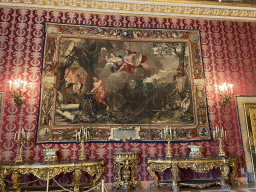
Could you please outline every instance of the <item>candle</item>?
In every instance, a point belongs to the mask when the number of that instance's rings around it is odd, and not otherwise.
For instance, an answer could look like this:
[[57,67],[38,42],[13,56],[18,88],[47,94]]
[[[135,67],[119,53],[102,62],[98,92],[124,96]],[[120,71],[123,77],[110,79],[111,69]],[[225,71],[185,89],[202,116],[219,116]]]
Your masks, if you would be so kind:
[[78,132],[76,132],[76,142],[77,140],[77,136]]
[[16,91],[18,92],[19,91],[20,79],[18,79],[16,85]]
[[49,190],[49,172],[48,170],[47,181],[47,188],[46,192],[50,191]]
[[29,132],[27,132],[27,140],[29,140],[29,136],[30,136]]
[[231,84],[231,94],[233,94],[233,84]]
[[20,139],[20,128],[18,134],[18,139]]
[[223,138],[224,134],[223,127],[222,128],[221,135]]
[[215,130],[213,130],[213,136],[215,139]]
[[231,84],[229,84],[227,85],[228,89],[228,94],[232,93],[231,92]]
[[11,91],[12,85],[12,81],[10,80],[9,79],[10,87],[10,93]]
[[162,130],[160,133],[160,137],[162,138]]
[[84,127],[83,129],[84,135],[86,134],[85,131]]
[[220,85],[219,88],[220,88],[220,92],[222,95],[224,91],[224,87]]
[[14,80],[14,92],[16,90],[17,86],[17,80]]
[[225,139],[226,137],[226,130],[225,132]]
[[79,137],[79,141],[80,139],[81,130],[78,135]]
[[25,82],[24,80],[23,87],[23,92],[25,92],[25,88],[27,84],[26,80]]

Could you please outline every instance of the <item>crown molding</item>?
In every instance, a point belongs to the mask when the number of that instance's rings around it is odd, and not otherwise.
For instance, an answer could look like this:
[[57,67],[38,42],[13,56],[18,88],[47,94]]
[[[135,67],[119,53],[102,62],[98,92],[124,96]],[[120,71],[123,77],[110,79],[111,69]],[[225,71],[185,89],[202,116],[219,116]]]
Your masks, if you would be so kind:
[[106,0],[104,1],[100,0],[94,1],[96,0],[0,0],[0,7],[8,7],[44,9],[52,9],[74,11],[105,13],[118,14],[148,15],[171,17],[186,17],[218,19],[223,19],[256,21],[256,6],[254,5],[224,3],[215,2],[189,1],[167,0],[130,0],[126,1],[122,0]]

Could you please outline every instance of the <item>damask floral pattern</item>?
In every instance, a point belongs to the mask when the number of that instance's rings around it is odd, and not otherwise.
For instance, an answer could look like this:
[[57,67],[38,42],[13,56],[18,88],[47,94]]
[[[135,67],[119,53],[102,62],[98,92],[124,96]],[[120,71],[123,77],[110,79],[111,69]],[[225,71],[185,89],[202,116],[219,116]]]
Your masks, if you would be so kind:
[[[79,145],[75,143],[63,144],[49,144],[35,145],[35,137],[36,133],[38,108],[39,103],[41,67],[43,50],[44,25],[44,21],[109,26],[156,28],[197,29],[201,30],[201,37],[206,83],[206,89],[208,100],[209,119],[211,128],[217,125],[223,126],[227,133],[228,138],[224,144],[227,155],[238,155],[238,176],[242,176],[239,170],[245,166],[236,108],[234,99],[229,103],[225,109],[221,108],[219,92],[215,90],[214,85],[221,84],[225,82],[234,84],[234,95],[256,94],[255,82],[256,78],[254,74],[256,70],[255,64],[256,60],[256,23],[225,20],[210,20],[185,18],[173,18],[130,16],[101,14],[50,11],[27,9],[22,9],[0,8],[0,88],[4,93],[4,99],[2,107],[1,126],[0,132],[1,136],[1,161],[13,161],[18,153],[18,147],[13,141],[14,134],[22,127],[33,135],[31,142],[24,147],[24,159],[31,161],[38,161],[43,159],[42,153],[42,149],[47,148],[60,148],[60,160],[73,160],[79,158]],[[147,170],[147,157],[158,157],[165,156],[166,150],[166,144],[162,143],[90,143],[85,145],[87,157],[90,159],[97,159],[102,158],[106,159],[105,166],[106,170],[103,177],[106,183],[113,182],[116,174],[114,169],[112,153],[116,151],[136,151],[140,152],[140,162],[138,168],[138,179],[142,181],[150,180],[150,176]],[[25,95],[24,107],[18,108],[8,93],[8,80],[17,78],[21,78],[29,82],[30,86]],[[192,144],[201,145],[204,147],[203,155],[218,155],[218,144],[214,141],[203,141],[205,142],[183,143],[172,143],[171,146],[173,155],[178,156],[187,155],[187,146]],[[218,176],[220,173],[216,170],[209,173],[200,174],[195,172],[187,172],[180,175],[183,178],[210,178]],[[72,181],[68,175],[64,175],[59,178],[60,183],[71,183]],[[161,177],[167,179],[171,176],[168,172],[164,172]],[[84,183],[87,179],[84,174],[82,180]],[[31,178],[26,177],[22,180],[26,181]],[[40,180],[40,184],[45,183]]]

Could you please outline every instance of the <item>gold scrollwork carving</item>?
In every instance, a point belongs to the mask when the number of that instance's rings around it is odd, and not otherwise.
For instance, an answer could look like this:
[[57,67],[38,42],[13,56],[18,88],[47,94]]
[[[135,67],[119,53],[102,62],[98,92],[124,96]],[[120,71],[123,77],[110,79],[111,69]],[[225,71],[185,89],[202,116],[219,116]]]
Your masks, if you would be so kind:
[[204,173],[208,172],[215,167],[221,167],[223,163],[219,162],[218,163],[214,162],[210,162],[202,163],[204,162],[188,163],[190,162],[186,163],[187,162],[183,163],[179,163],[179,167],[182,168],[186,168],[184,169],[190,168],[195,171]]
[[155,188],[159,187],[159,184],[158,177],[155,172],[158,171],[156,172],[161,172],[171,167],[171,163],[167,164],[169,163],[149,163],[149,167],[148,165],[147,169],[149,172],[151,176],[154,181],[154,183],[150,185],[150,188]]
[[114,153],[113,154],[114,164],[117,171],[117,176],[115,182],[113,183],[112,190],[116,190],[118,188],[122,186],[123,187],[125,191],[127,191],[132,187],[138,189],[139,187],[136,175],[137,167],[138,161],[139,163],[139,153],[137,152],[116,152]]

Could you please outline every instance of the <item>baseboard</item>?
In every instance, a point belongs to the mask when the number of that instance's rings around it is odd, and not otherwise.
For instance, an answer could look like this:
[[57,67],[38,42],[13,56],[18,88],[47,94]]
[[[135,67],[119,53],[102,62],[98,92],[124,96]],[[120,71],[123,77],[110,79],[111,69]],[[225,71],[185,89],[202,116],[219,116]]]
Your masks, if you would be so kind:
[[[149,181],[139,181],[139,185],[141,189],[149,189],[150,184],[154,182],[153,180]],[[236,180],[241,184],[245,184],[249,182],[247,182],[248,178],[246,177],[236,177],[235,180]],[[113,183],[104,183],[107,190],[110,191],[112,187]],[[57,187],[58,189],[57,185],[55,190],[58,191]],[[40,188],[38,187],[40,186],[36,187],[33,189],[38,188]],[[74,187],[72,186],[67,186],[70,187]],[[39,190],[34,190],[37,191],[41,191]],[[253,174],[253,178],[254,180],[254,176]],[[1,185],[0,188],[1,190]],[[42,185],[41,188],[43,187]],[[52,188],[54,188],[53,186]]]
[[[151,181],[139,181],[140,190],[141,189],[148,189],[151,183],[153,183],[152,179]],[[105,183],[105,186],[108,191],[110,191],[112,187],[113,183]]]
[[[149,181],[139,181],[139,185],[141,189],[149,189],[151,183],[155,183],[154,182],[153,180]],[[247,182],[246,183],[247,178],[245,177],[236,177],[235,180],[239,182],[241,184],[246,184]],[[112,189],[111,188],[113,184],[114,183],[105,183],[105,185],[108,191]]]
[[241,184],[246,184],[247,182],[247,178],[245,177],[236,177],[235,180],[239,182]]
[[254,173],[246,173],[246,182],[249,183],[255,183]]

